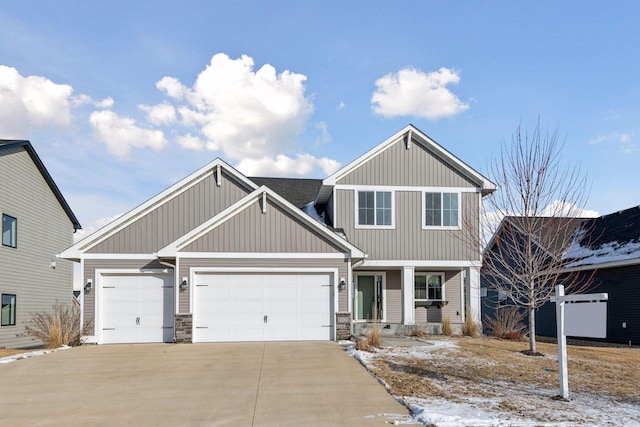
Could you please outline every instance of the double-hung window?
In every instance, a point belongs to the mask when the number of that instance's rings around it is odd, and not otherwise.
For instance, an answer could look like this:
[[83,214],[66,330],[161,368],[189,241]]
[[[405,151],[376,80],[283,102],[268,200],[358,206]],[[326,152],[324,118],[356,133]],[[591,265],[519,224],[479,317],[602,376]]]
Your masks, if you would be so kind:
[[0,326],[16,326],[16,294],[1,294],[1,308],[0,317],[1,319]]
[[17,219],[8,215],[4,214],[2,216],[2,245],[14,248],[18,247],[17,246]]
[[425,301],[430,300],[443,300],[444,295],[443,282],[443,275],[440,273],[428,273],[424,274],[416,273],[414,277],[414,281],[415,285],[414,290],[415,292],[414,296],[415,300],[421,300]]
[[456,229],[460,227],[460,218],[459,193],[435,192],[424,192],[423,228],[445,228]]
[[391,191],[357,191],[357,226],[389,227],[393,227],[393,195]]

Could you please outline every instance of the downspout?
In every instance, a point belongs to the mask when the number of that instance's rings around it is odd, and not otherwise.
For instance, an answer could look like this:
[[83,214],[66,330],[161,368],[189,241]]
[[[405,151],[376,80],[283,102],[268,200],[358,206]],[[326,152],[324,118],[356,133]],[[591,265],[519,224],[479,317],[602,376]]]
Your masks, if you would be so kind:
[[159,258],[158,257],[158,262],[162,265],[172,268],[174,271],[174,287],[176,287],[176,290],[174,296],[175,300],[174,305],[174,328],[173,343],[176,343],[177,339],[176,332],[176,320],[175,315],[177,311],[177,307],[179,295],[177,293],[177,289],[176,285],[177,281],[177,276],[176,265],[165,261],[163,261]]

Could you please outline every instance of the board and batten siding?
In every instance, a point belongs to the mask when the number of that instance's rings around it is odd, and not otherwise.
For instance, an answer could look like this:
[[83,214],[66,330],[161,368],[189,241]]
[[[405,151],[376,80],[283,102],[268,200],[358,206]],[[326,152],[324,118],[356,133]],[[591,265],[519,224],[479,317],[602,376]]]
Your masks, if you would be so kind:
[[[0,293],[16,294],[16,326],[0,326],[0,347],[17,348],[37,346],[43,344],[28,337],[15,336],[24,332],[24,323],[31,319],[31,313],[51,310],[56,301],[66,304],[72,304],[73,278],[73,262],[57,259],[56,255],[73,244],[73,224],[24,147],[17,147],[0,150],[0,212],[11,216],[17,219],[17,249],[0,245],[0,263],[2,271],[0,282]],[[56,264],[55,269],[50,265],[53,260]]]
[[94,285],[90,292],[84,294],[83,315],[84,325],[92,321],[93,327],[89,330],[95,333],[95,318],[96,280],[96,270],[162,270],[173,275],[173,270],[156,260],[116,259],[101,260],[97,259],[92,259],[88,260],[84,260],[83,283],[90,279],[92,280]]
[[269,252],[286,253],[334,253],[343,251],[327,239],[271,201],[267,201],[266,214],[262,210],[262,200],[256,200],[255,202],[192,243],[182,249],[183,252],[258,252],[265,253]]
[[373,185],[396,186],[466,187],[473,188],[478,186],[446,163],[427,148],[418,143],[412,143],[410,149],[406,149],[404,137],[376,155],[337,181],[336,185]]
[[[298,268],[303,269],[338,269],[338,277],[334,278],[336,285],[341,277],[347,279],[348,275],[348,261],[344,259],[286,259],[282,258],[274,259],[263,258],[255,259],[225,259],[179,258],[178,263],[179,273],[179,277],[190,277],[190,272],[192,268],[215,268],[236,269],[240,274],[245,268],[270,269],[276,269],[283,268],[294,269]],[[190,295],[191,285],[189,288],[180,292],[179,297],[179,309],[180,313],[190,313]],[[343,291],[339,291],[338,297],[339,303],[338,311],[346,312],[348,309],[347,288]]]
[[[445,271],[445,300],[449,303],[441,308],[433,306],[427,308],[423,306],[416,306],[414,313],[416,324],[427,323],[441,323],[443,318],[448,317],[452,323],[462,323],[463,319],[463,307],[462,303],[463,293],[461,286],[462,276],[462,271]],[[428,271],[416,271],[416,274],[424,273]]]
[[[366,252],[369,260],[457,260],[464,261],[480,259],[479,252],[471,250],[464,238],[465,230],[428,230],[422,229],[423,191],[396,191],[394,209],[395,229],[355,228],[356,217],[355,190],[334,190],[338,208],[336,227],[342,228],[352,244]],[[473,223],[476,224],[479,210],[479,197],[477,193],[461,193],[461,216],[466,217],[473,217]]]
[[250,192],[246,185],[237,181],[230,175],[223,171],[220,188],[216,184],[216,179],[214,173],[180,194],[168,200],[164,203],[126,227],[87,251],[87,253],[153,253],[187,233],[239,200]]

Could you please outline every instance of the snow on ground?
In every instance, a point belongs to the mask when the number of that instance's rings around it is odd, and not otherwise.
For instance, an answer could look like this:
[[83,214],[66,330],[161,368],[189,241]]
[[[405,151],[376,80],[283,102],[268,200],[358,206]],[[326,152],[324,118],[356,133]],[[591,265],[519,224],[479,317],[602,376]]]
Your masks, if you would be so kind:
[[[552,400],[558,393],[558,389],[544,389],[528,385],[497,381],[463,382],[453,378],[447,378],[445,387],[450,387],[451,395],[456,397],[450,400],[429,396],[422,398],[397,396],[383,379],[376,377],[393,395],[411,411],[414,422],[441,427],[458,426],[520,426],[524,427],[545,426],[630,426],[640,426],[640,406],[599,395],[597,389],[592,393],[571,393],[570,402]],[[358,351],[352,346],[348,348],[348,353],[359,361],[371,372],[375,361],[381,359],[427,360],[436,357],[446,357],[457,350],[455,342],[444,340],[435,340],[427,343],[423,346],[409,347],[389,347],[372,352]],[[463,395],[454,392],[462,386],[470,393]],[[521,413],[537,413],[536,419],[529,418]],[[490,366],[492,362],[484,359],[482,365]],[[402,422],[400,424],[408,424],[413,422]]]
[[68,346],[64,346],[56,349],[47,349],[37,350],[29,352],[21,353],[5,357],[0,359],[0,364],[4,364],[13,362],[17,360],[30,358],[54,352],[60,350],[64,350],[72,348]]

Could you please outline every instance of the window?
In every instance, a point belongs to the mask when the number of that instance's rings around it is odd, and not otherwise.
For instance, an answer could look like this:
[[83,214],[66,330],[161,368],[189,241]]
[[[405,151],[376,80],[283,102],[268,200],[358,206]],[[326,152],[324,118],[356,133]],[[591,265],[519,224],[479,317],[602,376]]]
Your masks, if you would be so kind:
[[459,228],[459,193],[425,192],[424,205],[424,218],[423,225],[426,227],[440,227]]
[[2,245],[15,248],[17,247],[17,219],[3,213],[2,220]]
[[443,300],[443,274],[416,274],[414,279],[415,287],[415,294],[414,296],[415,300]]
[[8,294],[2,294],[1,299],[1,326],[15,326],[16,322],[16,295]]
[[393,201],[392,192],[388,191],[357,191],[358,212],[357,217],[357,224],[360,226],[393,226]]

